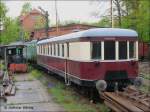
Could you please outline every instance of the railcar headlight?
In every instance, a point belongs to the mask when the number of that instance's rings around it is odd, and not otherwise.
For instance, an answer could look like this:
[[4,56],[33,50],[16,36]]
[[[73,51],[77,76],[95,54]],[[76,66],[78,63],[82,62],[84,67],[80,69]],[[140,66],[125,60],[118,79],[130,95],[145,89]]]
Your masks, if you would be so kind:
[[143,83],[143,78],[141,77],[137,77],[134,81],[134,86],[137,87],[141,86]]
[[98,80],[96,83],[96,87],[98,91],[103,91],[107,88],[107,84],[106,81],[102,80]]

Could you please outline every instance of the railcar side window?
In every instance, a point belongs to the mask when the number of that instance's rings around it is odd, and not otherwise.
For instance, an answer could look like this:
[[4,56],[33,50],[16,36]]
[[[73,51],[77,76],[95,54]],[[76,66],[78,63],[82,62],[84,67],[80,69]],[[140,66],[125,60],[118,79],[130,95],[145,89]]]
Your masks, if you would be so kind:
[[45,53],[45,46],[43,44],[43,56]]
[[67,57],[69,57],[69,43],[67,43]]
[[47,46],[47,55],[49,55],[49,43]]
[[49,55],[51,55],[51,44],[49,44]]
[[42,45],[40,45],[40,52],[42,55]]
[[42,50],[42,56],[43,54],[43,45],[40,47],[42,47],[41,52]]
[[56,48],[54,43],[54,57],[56,54]]
[[57,44],[57,50],[58,54],[57,52],[58,56],[60,56],[60,51],[59,44]]
[[104,44],[104,59],[107,60],[115,60],[115,41],[105,41]]
[[95,59],[101,59],[101,42],[96,42],[92,44],[92,57],[90,58]]
[[50,55],[52,55],[52,44],[50,44]]
[[43,53],[42,46],[41,44],[41,55]]
[[64,44],[62,44],[62,57],[64,57]]
[[135,42],[131,41],[130,43],[129,41],[129,57],[131,58],[135,58],[136,54],[135,56],[135,50],[136,52],[135,47]]
[[44,56],[46,53],[46,46],[44,44]]
[[53,44],[51,44],[52,52],[51,56],[52,54],[52,57],[54,53],[54,49]]
[[125,41],[120,41],[119,44],[119,59],[127,59],[127,42]]

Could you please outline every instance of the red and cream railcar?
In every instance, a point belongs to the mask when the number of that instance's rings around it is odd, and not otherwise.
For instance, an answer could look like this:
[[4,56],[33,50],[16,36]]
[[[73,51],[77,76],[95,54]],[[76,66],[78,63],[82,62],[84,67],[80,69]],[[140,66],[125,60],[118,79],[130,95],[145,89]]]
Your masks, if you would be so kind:
[[102,80],[109,85],[114,85],[115,82],[118,82],[118,84],[126,84],[129,80],[133,80],[137,77],[138,73],[138,45],[137,34],[135,31],[127,29],[111,28],[97,28],[95,29],[91,29],[60,36],[48,39],[42,40],[37,43],[37,63],[41,66],[62,76],[65,78],[66,83],[69,83],[70,81],[83,86],[95,86],[97,81]]

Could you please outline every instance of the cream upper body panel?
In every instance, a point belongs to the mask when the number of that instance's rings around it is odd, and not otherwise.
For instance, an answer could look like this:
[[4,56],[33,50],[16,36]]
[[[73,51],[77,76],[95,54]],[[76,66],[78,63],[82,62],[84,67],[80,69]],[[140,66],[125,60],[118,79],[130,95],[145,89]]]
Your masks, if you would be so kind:
[[90,42],[72,42],[74,43],[70,43],[69,46],[69,59],[74,60],[90,60]]

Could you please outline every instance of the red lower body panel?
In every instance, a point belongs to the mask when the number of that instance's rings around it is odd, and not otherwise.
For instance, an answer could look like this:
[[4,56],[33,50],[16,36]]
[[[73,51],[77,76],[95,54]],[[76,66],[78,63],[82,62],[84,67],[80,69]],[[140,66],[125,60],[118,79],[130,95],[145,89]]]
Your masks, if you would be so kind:
[[15,72],[27,72],[27,64],[18,64],[12,63],[14,64],[10,64],[9,69],[10,71]]
[[[81,80],[90,80],[88,81],[104,79],[105,81],[106,75],[113,75],[110,77],[117,77],[114,75],[118,75],[119,72],[120,73],[126,73],[127,77],[127,78],[132,79],[136,78],[138,74],[138,62],[136,61],[132,62],[130,61],[106,62],[83,62],[71,60],[67,60],[60,58],[51,57],[47,56],[38,55],[38,64],[47,68],[48,69],[53,68],[51,69],[55,69],[63,73],[65,72],[65,68],[66,68],[66,72],[71,76],[72,76]],[[120,77],[122,76],[118,76]],[[110,74],[111,73],[113,74]],[[119,74],[120,75],[122,74]]]

